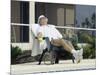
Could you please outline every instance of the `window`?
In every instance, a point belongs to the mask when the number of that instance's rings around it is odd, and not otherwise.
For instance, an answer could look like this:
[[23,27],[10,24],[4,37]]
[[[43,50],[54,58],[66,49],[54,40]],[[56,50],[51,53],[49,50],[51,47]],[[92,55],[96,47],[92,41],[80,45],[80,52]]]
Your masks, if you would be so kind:
[[[11,21],[12,23],[16,23],[29,24],[29,2],[17,1],[12,1],[11,4]],[[11,42],[16,43],[21,43],[25,42],[28,43],[29,41],[29,26],[14,25],[13,25],[11,25]]]

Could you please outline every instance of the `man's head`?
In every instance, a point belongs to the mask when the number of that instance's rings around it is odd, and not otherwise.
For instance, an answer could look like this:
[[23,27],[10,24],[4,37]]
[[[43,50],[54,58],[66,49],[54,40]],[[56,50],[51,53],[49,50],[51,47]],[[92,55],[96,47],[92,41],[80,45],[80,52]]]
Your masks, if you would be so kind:
[[40,17],[39,15],[38,22],[41,26],[46,25],[47,25],[48,21],[47,17],[46,17],[43,15],[41,15]]

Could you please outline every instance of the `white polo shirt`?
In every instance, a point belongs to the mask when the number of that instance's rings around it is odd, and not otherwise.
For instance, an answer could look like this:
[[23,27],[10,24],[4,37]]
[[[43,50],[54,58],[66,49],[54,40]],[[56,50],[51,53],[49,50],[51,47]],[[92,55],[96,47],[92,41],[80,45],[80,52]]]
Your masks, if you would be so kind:
[[37,32],[39,33],[40,31],[42,33],[43,37],[48,37],[51,42],[51,39],[57,39],[62,38],[62,36],[60,32],[54,27],[56,26],[50,25],[43,25],[45,26],[41,26],[39,27]]

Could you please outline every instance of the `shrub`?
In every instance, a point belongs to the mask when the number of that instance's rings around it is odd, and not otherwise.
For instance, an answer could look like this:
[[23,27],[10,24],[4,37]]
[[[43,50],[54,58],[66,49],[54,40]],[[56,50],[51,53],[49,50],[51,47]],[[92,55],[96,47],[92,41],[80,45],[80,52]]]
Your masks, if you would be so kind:
[[21,49],[17,46],[15,47],[11,46],[11,62],[12,64],[17,62],[16,61],[17,56],[22,54],[22,53]]
[[96,43],[95,38],[92,38],[92,41],[88,43],[90,44],[83,47],[84,51],[83,56],[85,58],[95,58],[96,56]]
[[73,35],[72,39],[71,37],[70,40],[72,43],[75,49],[78,50],[81,48],[77,46],[78,40],[78,39],[77,35]]

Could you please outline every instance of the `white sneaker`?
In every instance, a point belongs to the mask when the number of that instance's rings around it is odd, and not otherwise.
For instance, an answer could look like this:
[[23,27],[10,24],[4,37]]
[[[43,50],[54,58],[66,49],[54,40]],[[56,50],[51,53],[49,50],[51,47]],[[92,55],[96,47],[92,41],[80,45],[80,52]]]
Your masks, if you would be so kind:
[[79,56],[81,61],[83,58],[83,49],[82,47],[79,51]]
[[79,51],[75,51],[77,52],[73,53],[73,55],[75,58],[75,63],[79,63],[80,62]]
[[76,63],[80,63],[80,62],[83,58],[83,49],[79,49],[81,50],[78,50],[74,53],[73,54],[74,58],[75,56],[75,61]]

